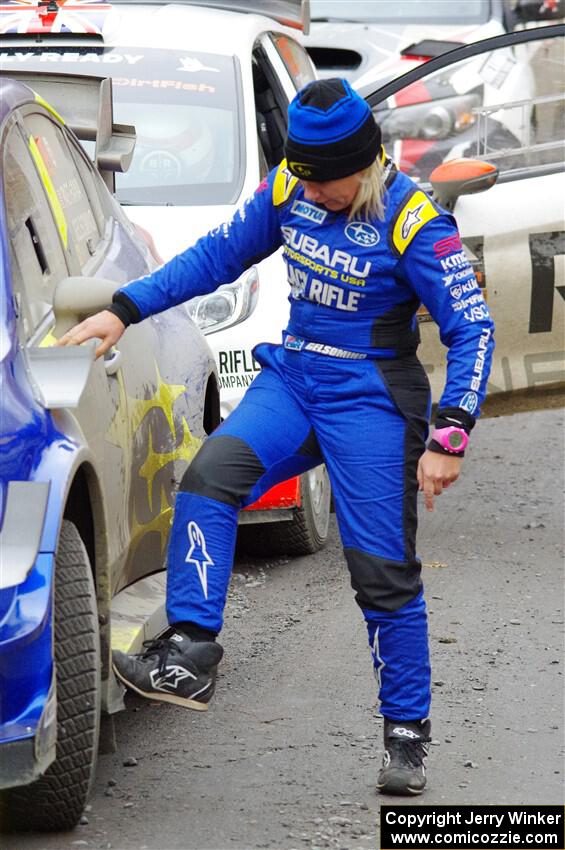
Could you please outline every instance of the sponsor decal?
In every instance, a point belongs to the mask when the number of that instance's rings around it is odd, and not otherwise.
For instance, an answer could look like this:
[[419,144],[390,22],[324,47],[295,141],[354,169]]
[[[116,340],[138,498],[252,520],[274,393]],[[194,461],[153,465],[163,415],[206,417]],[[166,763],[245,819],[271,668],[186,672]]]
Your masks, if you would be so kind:
[[215,94],[216,90],[214,86],[204,83],[196,83],[171,80],[147,79],[128,78],[115,76],[113,79],[113,86],[122,87],[146,87],[156,89],[167,89],[172,88],[178,90]]
[[215,67],[204,65],[197,57],[180,57],[181,66],[176,70],[193,73],[205,71],[218,72],[221,70]]
[[357,312],[359,308],[358,305],[359,300],[365,295],[361,292],[348,291],[334,284],[328,283],[315,278],[311,282],[308,293],[309,300],[340,310],[352,312]]
[[420,735],[414,731],[404,727],[393,727],[392,734],[412,739],[420,739]]
[[467,392],[461,399],[458,406],[463,409],[472,414],[477,409],[478,403],[478,395],[474,392]]
[[378,244],[380,237],[378,231],[370,224],[363,222],[350,222],[344,229],[345,236],[352,242],[361,246],[368,247]]
[[[557,293],[565,300],[565,288],[562,284],[562,277],[559,271],[557,256],[565,254],[565,232],[556,230],[530,234],[528,241],[529,245],[532,271],[532,283],[530,305],[529,334],[548,333],[554,331],[554,314],[558,309]],[[562,330],[560,334],[560,339],[556,347],[562,350]]]
[[472,272],[471,266],[469,267],[457,272],[452,273],[447,275],[443,277],[444,286],[449,286],[455,282],[462,280],[470,276]]
[[470,310],[466,310],[463,314],[466,320],[472,322],[484,320],[490,318],[490,315],[487,307],[484,303],[476,306],[472,306]]
[[283,160],[280,165],[275,176],[273,184],[273,204],[276,206],[283,204],[290,196],[298,182],[298,178],[291,174],[287,166],[286,160]]
[[251,384],[254,379],[255,375],[245,375],[234,374],[230,375],[219,376],[219,389],[233,389],[234,387],[241,388],[246,388]]
[[[222,234],[224,238],[228,238],[230,229],[233,219],[229,222],[224,222],[223,224],[219,225],[210,231],[210,236],[213,238]],[[241,217],[242,210],[240,210],[234,215],[240,215]]]
[[451,287],[449,291],[452,298],[459,300],[465,293],[478,289],[477,281],[473,278],[472,279],[462,284],[457,284]]
[[305,350],[314,352],[328,356],[349,359],[366,359],[367,355],[342,349],[337,347],[319,343],[310,342],[305,345]]
[[165,675],[160,675],[157,669],[152,670],[150,674],[151,683],[155,690],[168,691],[173,691],[177,689],[179,682],[187,678],[197,679],[194,674],[179,665],[168,665],[165,669]]
[[440,260],[442,268],[446,272],[459,269],[466,268],[468,269],[468,273],[471,274],[472,270],[466,254],[463,250],[459,252],[445,257]]
[[438,259],[454,252],[461,251],[462,249],[462,243],[459,234],[455,233],[438,241],[433,245],[435,257]]
[[283,225],[281,229],[285,243],[285,253],[292,257],[291,249],[304,255],[318,264],[316,269],[309,263],[311,268],[319,273],[326,273],[326,269],[330,269],[329,273],[333,278],[337,278],[340,271],[358,278],[365,278],[369,275],[372,263],[366,260],[361,261],[344,250],[334,249],[311,236],[292,227]]
[[399,254],[403,254],[414,237],[427,222],[439,215],[437,211],[426,194],[420,190],[416,190],[401,210],[393,226],[392,239],[394,246]]
[[420,214],[424,206],[424,202],[412,210],[408,210],[401,227],[401,235],[403,239],[408,239],[410,232],[415,225],[421,222]]
[[300,351],[304,347],[305,341],[304,339],[296,337],[292,335],[286,335],[284,339],[284,347],[289,350]]
[[[466,307],[477,304],[484,305],[484,301],[482,293],[481,294],[480,290],[473,295],[466,298],[462,301],[457,301],[451,304],[452,311],[458,312],[465,309]],[[488,312],[487,315],[488,318]]]
[[302,269],[298,269],[288,263],[287,262],[288,277],[287,277],[291,290],[291,294],[294,299],[298,299],[302,297],[304,293],[308,279],[308,273]]
[[314,172],[313,167],[306,163],[291,161],[288,166],[293,169],[293,171],[303,177],[310,177]]
[[53,9],[50,4],[44,6],[28,0],[12,0],[7,4],[2,6],[0,12],[0,33],[6,34],[45,33],[101,34],[106,14],[110,9],[110,5],[103,2],[92,2],[92,0],[59,0]]
[[491,334],[490,328],[485,328],[482,332],[479,341],[476,359],[473,370],[473,375],[471,379],[471,390],[476,391],[480,390],[482,378],[484,370],[486,355]]
[[185,558],[185,562],[195,564],[203,591],[204,597],[208,599],[207,576],[207,570],[209,566],[213,566],[214,562],[209,556],[207,552],[205,536],[196,522],[190,521],[187,526],[187,530],[190,547]]
[[260,371],[261,367],[249,350],[241,349],[237,350],[218,351],[218,366],[220,375],[238,372],[255,373]]
[[316,223],[321,223],[327,218],[327,211],[322,210],[311,204],[301,200],[295,200],[291,208],[291,212],[301,217]]
[[144,58],[143,54],[135,55],[126,53],[120,54],[115,52],[102,54],[90,53],[81,53],[69,51],[58,53],[47,51],[41,53],[32,51],[21,52],[15,51],[11,53],[5,52],[0,53],[0,64],[9,63],[24,63],[31,60],[49,64],[74,62],[81,63],[108,64],[118,64],[135,65]]

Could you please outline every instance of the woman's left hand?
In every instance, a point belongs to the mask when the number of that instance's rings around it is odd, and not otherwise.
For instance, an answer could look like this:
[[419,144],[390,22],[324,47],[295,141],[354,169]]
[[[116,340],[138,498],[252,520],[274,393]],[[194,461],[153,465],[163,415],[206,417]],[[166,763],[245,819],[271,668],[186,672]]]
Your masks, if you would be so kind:
[[456,456],[442,454],[426,450],[420,458],[417,470],[417,475],[419,486],[419,490],[424,492],[425,505],[427,510],[432,511],[434,507],[434,496],[438,496],[459,477],[462,459]]

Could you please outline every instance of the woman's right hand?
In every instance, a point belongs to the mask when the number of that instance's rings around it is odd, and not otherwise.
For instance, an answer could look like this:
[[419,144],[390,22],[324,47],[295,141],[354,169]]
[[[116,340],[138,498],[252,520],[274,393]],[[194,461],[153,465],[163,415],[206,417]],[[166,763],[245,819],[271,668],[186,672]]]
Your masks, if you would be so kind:
[[97,358],[105,354],[121,337],[125,330],[125,324],[114,314],[106,309],[77,324],[57,341],[56,346],[78,345],[94,338],[100,339],[101,343],[97,348],[95,353]]

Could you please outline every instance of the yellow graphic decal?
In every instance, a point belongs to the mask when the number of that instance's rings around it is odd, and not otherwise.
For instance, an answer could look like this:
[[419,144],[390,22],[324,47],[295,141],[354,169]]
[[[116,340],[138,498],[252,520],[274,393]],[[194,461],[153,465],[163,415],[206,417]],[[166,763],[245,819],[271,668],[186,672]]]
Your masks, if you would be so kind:
[[57,121],[63,125],[66,124],[64,120],[54,108],[40,95],[36,92],[34,92],[35,101],[40,105],[44,107]]
[[151,514],[153,510],[153,485],[156,475],[171,462],[178,460],[183,460],[190,462],[200,447],[202,441],[192,436],[186,419],[183,418],[182,423],[183,434],[181,444],[170,452],[156,452],[153,447],[152,433],[149,431],[149,443],[147,457],[140,469],[139,474],[146,482],[149,507]]
[[38,347],[45,348],[52,347],[57,342],[57,338],[55,337],[53,332],[54,328],[51,328],[45,335],[38,343]]
[[175,434],[175,429],[173,417],[173,406],[176,399],[185,393],[186,389],[184,385],[171,385],[164,383],[156,364],[157,382],[157,386],[156,391],[152,398],[146,399],[136,399],[130,402],[129,409],[129,419],[132,435],[133,435],[147,414],[152,409],[157,408],[162,410],[167,419],[171,433]]
[[68,244],[68,235],[66,219],[52,181],[38,146],[34,138],[30,135],[29,140],[29,148],[46,191],[53,213],[64,247],[67,248]]
[[160,552],[162,557],[164,553],[172,521],[172,508],[169,504],[165,490],[161,486],[160,495],[160,508],[152,519],[146,523],[139,523],[134,515],[131,532],[131,540],[134,541],[151,532],[157,532],[160,536]]
[[439,215],[427,195],[418,189],[410,198],[401,211],[395,223],[392,236],[394,246],[401,256],[412,240],[425,223]]
[[[105,436],[107,442],[122,449],[126,455],[139,427],[151,409],[160,409],[165,416],[172,436],[176,438],[176,430],[173,415],[173,403],[187,390],[184,385],[170,385],[163,382],[156,363],[157,385],[153,395],[147,399],[138,399],[127,396],[122,371],[118,373],[117,380],[119,397],[116,411]],[[181,445],[171,452],[160,454],[154,450],[151,437],[146,458],[139,472],[146,482],[149,502],[152,508],[153,482],[156,474],[168,463],[175,459],[190,459],[200,445],[200,441],[192,437],[186,422],[183,418],[183,437]],[[148,523],[140,524],[134,515],[132,537],[142,529],[149,530],[158,520],[159,514]],[[131,488],[130,465],[126,464],[124,487],[124,492],[129,493]]]
[[298,178],[291,174],[288,169],[286,159],[284,159],[279,166],[273,184],[273,202],[274,206],[278,206],[284,203],[290,197],[298,182]]

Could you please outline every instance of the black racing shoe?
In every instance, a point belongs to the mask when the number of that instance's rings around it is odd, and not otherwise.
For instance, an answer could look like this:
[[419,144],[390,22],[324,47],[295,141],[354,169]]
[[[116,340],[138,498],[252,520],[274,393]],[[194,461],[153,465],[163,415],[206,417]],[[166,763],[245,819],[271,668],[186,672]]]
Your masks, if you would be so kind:
[[172,630],[167,636],[143,642],[144,650],[141,654],[128,655],[119,651],[113,651],[113,668],[116,675],[128,688],[149,699],[171,703],[199,711],[207,710],[209,701],[214,693],[217,667],[223,655],[223,648],[216,642],[197,642],[178,632]]
[[430,741],[431,724],[429,720],[415,721],[393,721],[385,718],[384,733],[385,751],[383,759],[383,765],[377,780],[377,789],[384,794],[409,796],[422,793],[426,783],[425,765],[428,749],[427,745]]

